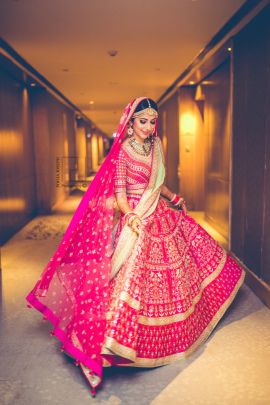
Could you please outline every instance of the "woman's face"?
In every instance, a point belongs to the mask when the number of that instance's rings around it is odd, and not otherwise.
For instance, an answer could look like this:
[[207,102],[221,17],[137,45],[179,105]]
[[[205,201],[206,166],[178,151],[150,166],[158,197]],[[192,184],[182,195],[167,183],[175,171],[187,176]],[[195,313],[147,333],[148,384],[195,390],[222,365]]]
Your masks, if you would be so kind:
[[134,120],[133,125],[133,130],[134,130],[133,134],[136,140],[142,143],[154,132],[157,118],[152,116],[147,113],[143,113],[140,117],[136,117]]

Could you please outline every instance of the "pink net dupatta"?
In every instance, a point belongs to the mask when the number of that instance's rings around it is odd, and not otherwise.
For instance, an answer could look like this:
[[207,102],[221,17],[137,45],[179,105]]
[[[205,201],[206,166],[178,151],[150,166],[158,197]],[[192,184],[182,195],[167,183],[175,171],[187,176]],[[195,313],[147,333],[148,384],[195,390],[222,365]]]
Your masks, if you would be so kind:
[[88,381],[93,388],[97,387],[102,379],[102,359],[101,352],[106,326],[106,313],[109,301],[108,289],[111,271],[112,240],[114,205],[114,185],[115,163],[123,140],[125,136],[127,124],[139,103],[145,97],[141,97],[134,100],[126,107],[122,116],[114,143],[108,155],[82,199],[55,253],[47,265],[36,285],[26,298],[30,305],[39,310],[54,326],[52,333],[62,342],[62,350],[75,359],[77,364],[81,365],[84,372],[89,371]]

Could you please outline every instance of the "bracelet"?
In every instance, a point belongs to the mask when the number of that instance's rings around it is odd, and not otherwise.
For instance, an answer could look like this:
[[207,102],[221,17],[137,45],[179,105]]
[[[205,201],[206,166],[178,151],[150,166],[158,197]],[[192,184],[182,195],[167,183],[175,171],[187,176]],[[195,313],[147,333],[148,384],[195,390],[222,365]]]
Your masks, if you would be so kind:
[[172,203],[174,203],[174,199],[178,196],[175,194],[174,194],[171,200],[168,200]]
[[184,198],[179,196],[179,195],[174,194],[173,198],[169,201],[175,206],[180,206],[184,204],[185,204],[185,202]]
[[131,212],[127,212],[124,216],[124,220],[125,224],[126,224],[130,225],[129,224],[130,219],[134,216],[136,216],[136,214],[134,212],[130,211]]
[[139,218],[139,216],[135,213],[132,211],[128,212],[124,215],[124,220],[125,224],[128,224],[126,225],[131,226],[133,222],[136,218]]
[[179,201],[177,202],[178,203],[174,205],[176,206],[181,206],[185,204],[185,201],[183,197],[179,198]]
[[124,214],[123,220],[124,218],[125,223],[128,216],[129,218],[129,216],[134,214],[134,212],[132,211],[127,212],[126,214]]
[[139,219],[140,219],[138,215],[136,213],[135,215],[129,218],[128,221],[128,225],[131,226],[132,226],[132,225],[134,221],[134,220]]

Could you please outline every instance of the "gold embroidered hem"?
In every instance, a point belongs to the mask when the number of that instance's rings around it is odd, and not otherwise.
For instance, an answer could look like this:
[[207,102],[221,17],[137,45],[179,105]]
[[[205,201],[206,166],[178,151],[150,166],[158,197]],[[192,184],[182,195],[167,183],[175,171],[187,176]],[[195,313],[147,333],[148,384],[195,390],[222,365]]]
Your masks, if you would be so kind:
[[134,362],[136,358],[136,351],[133,349],[123,345],[119,343],[114,339],[110,337],[106,337],[103,346],[101,353],[104,354],[113,355],[117,355],[121,357],[123,357]]
[[[105,345],[110,346],[110,350],[104,350],[103,354],[114,354],[134,361],[131,363],[117,363],[117,366],[130,367],[157,367],[169,364],[179,359],[188,357],[190,355],[207,339],[233,301],[239,289],[244,282],[245,274],[243,270],[241,275],[234,289],[229,297],[220,308],[211,321],[198,338],[185,352],[178,353],[171,355],[153,359],[151,358],[143,358],[134,356],[135,351],[120,344],[116,341],[112,339],[106,339]],[[108,363],[104,363],[104,367],[110,366]],[[132,353],[132,356],[129,354]]]
[[[220,273],[225,265],[227,254],[225,250],[223,250],[223,255],[215,271],[210,275],[201,283],[201,287],[200,291],[197,296],[193,300],[192,305],[185,312],[169,316],[161,317],[156,317],[138,316],[138,323],[145,325],[153,325],[151,326],[160,325],[164,325],[183,320],[187,318],[194,310],[196,305],[201,298],[204,290]],[[136,310],[140,310],[140,302],[129,295],[126,291],[122,291],[119,298],[126,303],[132,308]],[[108,312],[107,317],[108,321],[112,316],[112,312]]]

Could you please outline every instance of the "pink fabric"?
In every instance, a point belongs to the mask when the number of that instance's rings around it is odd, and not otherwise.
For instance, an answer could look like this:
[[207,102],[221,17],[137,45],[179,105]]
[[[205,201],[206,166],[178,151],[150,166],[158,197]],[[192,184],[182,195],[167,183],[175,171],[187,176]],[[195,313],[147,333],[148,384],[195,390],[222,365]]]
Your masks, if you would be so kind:
[[106,325],[105,315],[108,307],[109,299],[109,279],[111,268],[112,240],[114,195],[114,184],[115,166],[122,142],[126,133],[126,127],[138,104],[144,98],[142,97],[134,100],[126,107],[122,116],[114,143],[108,155],[82,199],[69,225],[57,250],[49,262],[35,286],[26,298],[30,304],[45,315],[54,325],[54,333],[62,342],[64,350],[102,378],[102,362],[101,351]]

